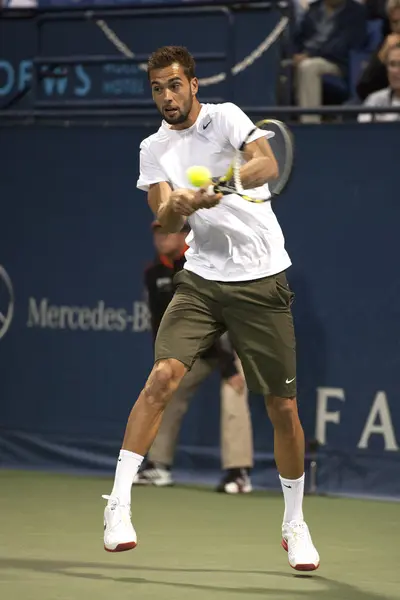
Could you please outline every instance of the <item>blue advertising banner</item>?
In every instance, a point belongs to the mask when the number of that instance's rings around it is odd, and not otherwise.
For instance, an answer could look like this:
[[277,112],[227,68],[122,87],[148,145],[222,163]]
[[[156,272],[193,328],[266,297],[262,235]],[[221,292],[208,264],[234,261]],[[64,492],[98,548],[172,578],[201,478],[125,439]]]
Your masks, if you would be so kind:
[[[142,272],[153,252],[150,228],[151,216],[144,193],[136,190],[139,142],[155,129],[147,127],[83,127],[63,128],[34,126],[27,128],[1,128],[0,160],[3,168],[0,183],[1,213],[0,268],[0,458],[2,465],[89,469],[98,471],[113,470],[128,412],[145,380],[153,361],[147,308],[143,299]],[[287,274],[297,297],[294,306],[298,345],[299,406],[308,441],[316,436],[320,442],[318,484],[322,491],[400,496],[400,411],[398,375],[400,364],[400,282],[396,244],[400,214],[395,164],[400,130],[398,124],[344,125],[294,128],[297,152],[294,182],[274,207],[283,226],[293,265]],[[186,417],[177,457],[177,467],[219,475],[219,393],[215,377],[199,391]],[[251,397],[256,457],[255,482],[266,487],[277,485],[272,456],[272,432],[260,397]]]

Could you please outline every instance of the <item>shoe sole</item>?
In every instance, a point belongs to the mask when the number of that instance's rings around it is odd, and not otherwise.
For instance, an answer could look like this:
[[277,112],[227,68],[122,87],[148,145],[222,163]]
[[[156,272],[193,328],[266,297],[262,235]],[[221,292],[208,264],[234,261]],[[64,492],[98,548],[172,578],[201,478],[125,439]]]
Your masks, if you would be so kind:
[[[317,570],[320,564],[320,562],[316,565],[312,563],[306,564],[298,564],[295,566],[291,565],[289,561],[290,566],[295,570],[304,572]],[[287,551],[288,553],[288,547],[287,543],[283,538],[281,544],[286,553]]]
[[113,549],[107,548],[104,544],[104,550],[111,553],[122,552],[134,549],[137,545],[137,543],[135,542],[128,542],[126,543],[118,544],[115,549]]

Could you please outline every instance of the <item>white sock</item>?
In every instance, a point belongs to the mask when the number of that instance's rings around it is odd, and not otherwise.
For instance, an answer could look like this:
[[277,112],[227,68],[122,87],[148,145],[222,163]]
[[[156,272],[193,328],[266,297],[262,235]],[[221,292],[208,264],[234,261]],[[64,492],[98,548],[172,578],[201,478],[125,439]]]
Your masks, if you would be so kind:
[[279,476],[281,482],[285,503],[285,509],[283,521],[285,522],[296,521],[303,521],[303,514],[302,507],[304,492],[304,483],[305,475],[303,474],[299,479],[293,480],[283,478]]
[[127,450],[121,449],[118,460],[115,475],[114,485],[111,494],[112,497],[117,497],[122,505],[130,505],[131,501],[131,489],[133,482],[133,480],[139,469],[144,457]]

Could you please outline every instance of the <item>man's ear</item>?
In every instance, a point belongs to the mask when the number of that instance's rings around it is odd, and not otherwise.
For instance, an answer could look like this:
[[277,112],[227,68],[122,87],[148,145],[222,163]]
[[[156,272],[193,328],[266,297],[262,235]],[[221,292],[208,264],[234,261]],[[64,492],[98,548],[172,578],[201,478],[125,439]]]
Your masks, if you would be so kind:
[[194,96],[197,94],[199,85],[198,84],[198,80],[195,76],[190,82],[192,95]]

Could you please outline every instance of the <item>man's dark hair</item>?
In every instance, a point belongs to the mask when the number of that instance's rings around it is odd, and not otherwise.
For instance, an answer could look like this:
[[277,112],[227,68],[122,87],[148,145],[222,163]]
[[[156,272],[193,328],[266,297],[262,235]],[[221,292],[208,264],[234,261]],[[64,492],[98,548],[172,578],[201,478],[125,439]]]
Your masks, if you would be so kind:
[[192,56],[186,48],[181,46],[164,46],[152,53],[148,60],[147,69],[148,77],[150,77],[150,71],[167,67],[175,63],[180,64],[184,70],[186,77],[190,80],[195,77],[195,62]]

